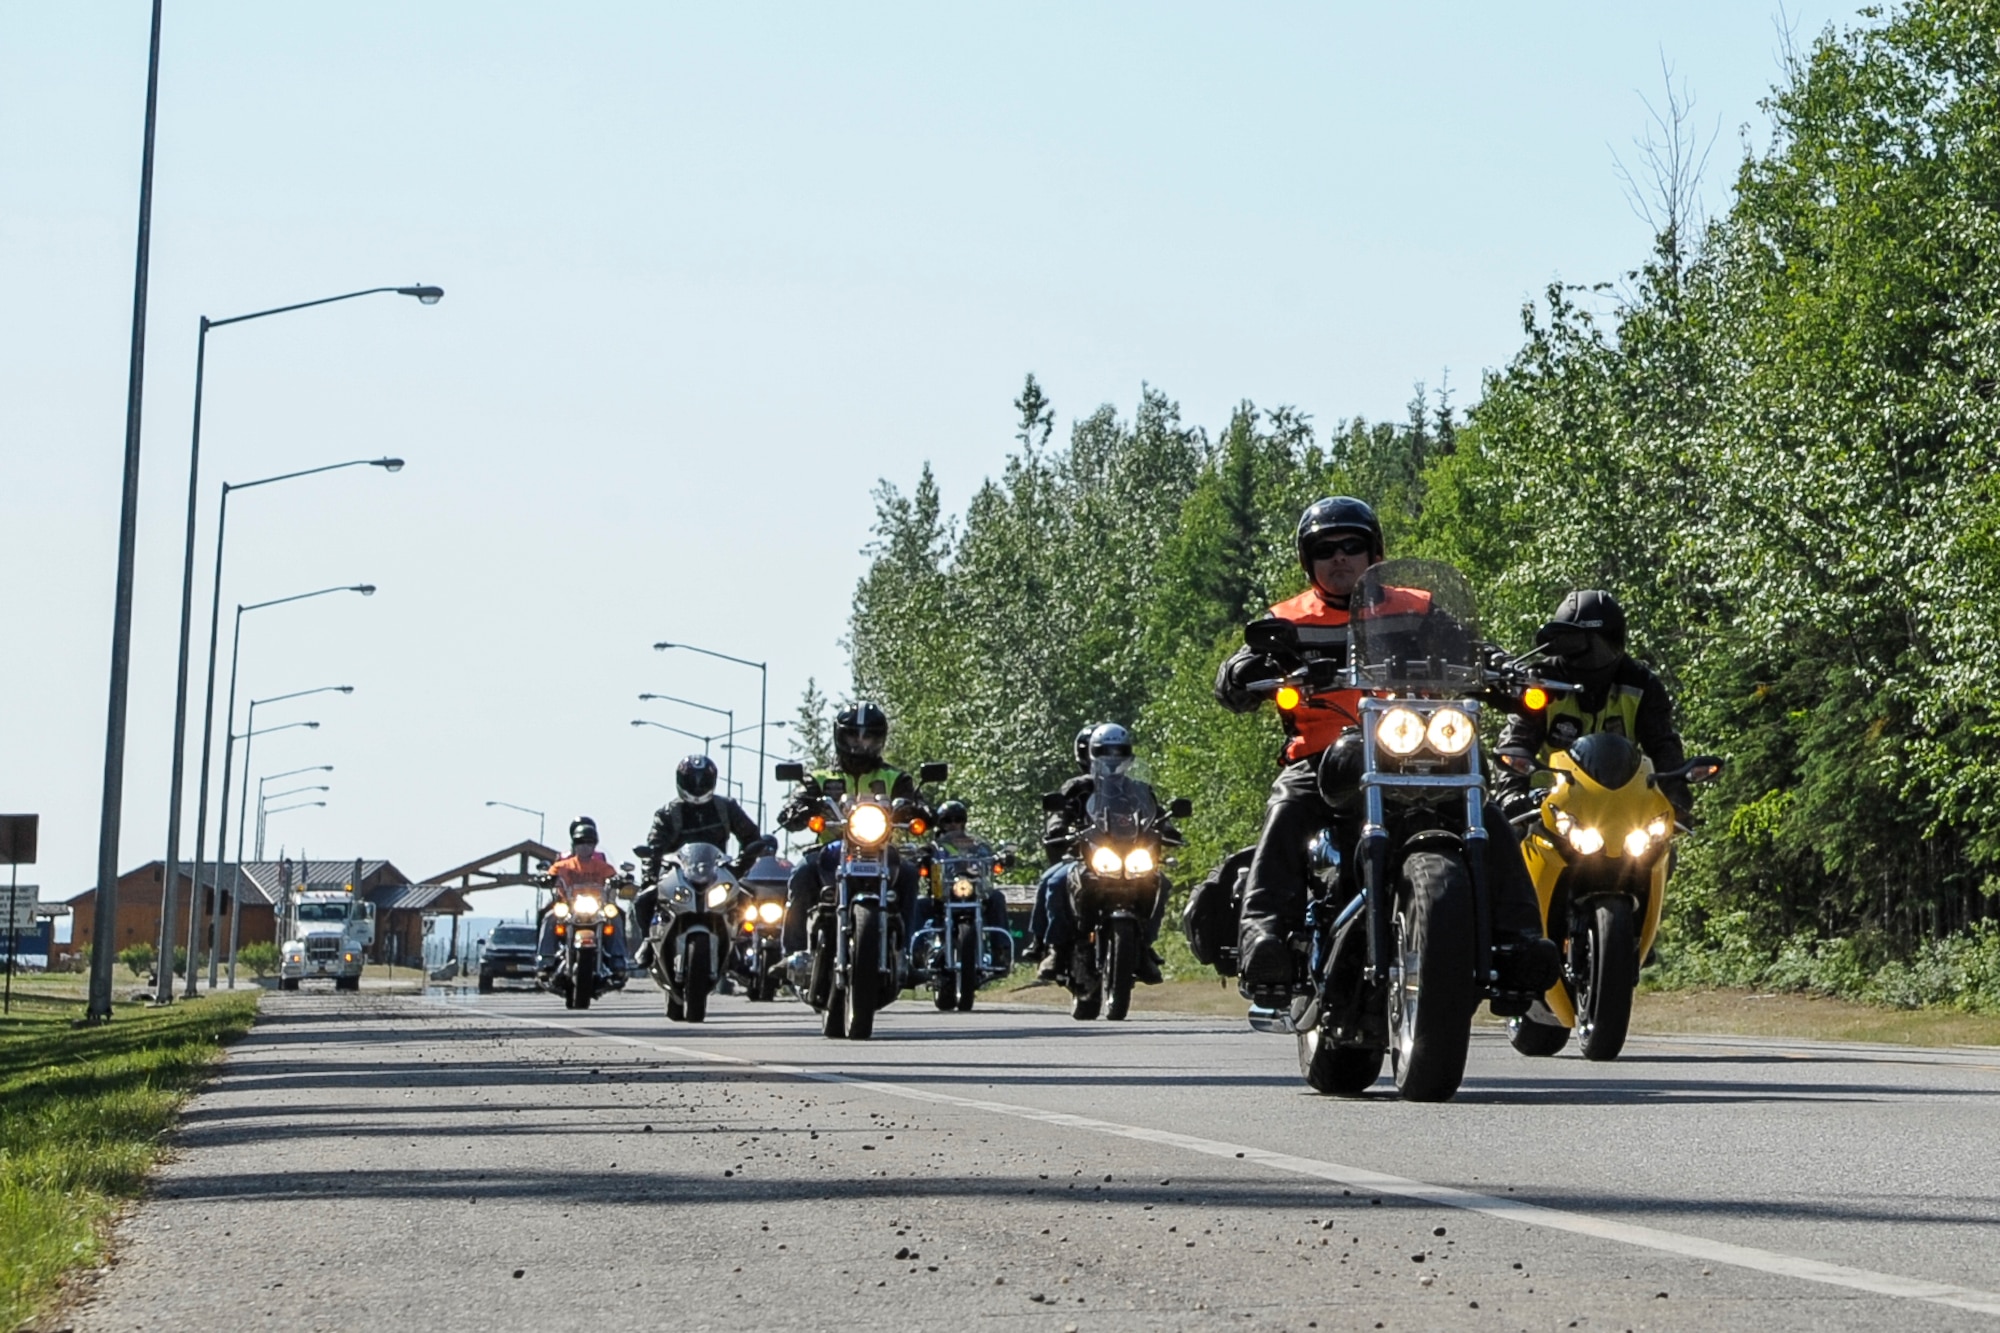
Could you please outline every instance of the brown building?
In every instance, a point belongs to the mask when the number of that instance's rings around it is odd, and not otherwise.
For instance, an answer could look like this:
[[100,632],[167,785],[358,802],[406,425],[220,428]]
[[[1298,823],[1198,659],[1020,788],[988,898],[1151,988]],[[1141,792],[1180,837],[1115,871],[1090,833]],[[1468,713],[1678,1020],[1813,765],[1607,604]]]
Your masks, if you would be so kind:
[[[200,957],[206,958],[211,905],[219,904],[224,917],[220,934],[225,958],[228,950],[228,898],[232,890],[241,901],[238,946],[258,941],[277,942],[279,923],[277,905],[287,880],[295,890],[342,890],[354,879],[355,861],[316,860],[305,862],[243,862],[240,877],[234,863],[202,867]],[[363,860],[357,891],[376,907],[376,938],[370,961],[413,965],[421,958],[425,916],[466,913],[468,905],[455,889],[445,885],[415,885],[387,860]],[[115,948],[120,951],[138,942],[158,944],[164,862],[156,859],[119,877]],[[72,940],[60,949],[74,955],[93,943],[95,888],[67,900],[72,912]],[[181,863],[173,934],[177,947],[185,943],[191,864]]]

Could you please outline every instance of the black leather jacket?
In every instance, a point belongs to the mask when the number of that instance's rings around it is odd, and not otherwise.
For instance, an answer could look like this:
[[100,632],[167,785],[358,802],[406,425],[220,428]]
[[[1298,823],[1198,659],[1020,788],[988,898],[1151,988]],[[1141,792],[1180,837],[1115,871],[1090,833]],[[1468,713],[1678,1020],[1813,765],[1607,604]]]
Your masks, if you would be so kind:
[[657,879],[663,857],[691,843],[704,842],[726,850],[728,840],[733,834],[740,850],[760,836],[756,823],[734,799],[718,795],[711,800],[698,802],[676,800],[660,808],[655,814],[647,843],[655,850],[647,865],[649,877]]

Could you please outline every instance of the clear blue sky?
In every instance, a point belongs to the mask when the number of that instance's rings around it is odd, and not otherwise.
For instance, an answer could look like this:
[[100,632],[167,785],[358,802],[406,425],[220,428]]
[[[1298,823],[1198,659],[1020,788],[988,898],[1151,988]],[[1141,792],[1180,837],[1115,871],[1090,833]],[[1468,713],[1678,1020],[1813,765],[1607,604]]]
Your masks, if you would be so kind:
[[[351,3],[319,7],[168,0],[160,109],[138,597],[123,864],[163,854],[180,542],[196,321],[377,284],[426,280],[449,289],[436,309],[386,296],[219,331],[210,338],[199,594],[205,609],[216,484],[385,452],[410,459],[399,477],[359,469],[245,494],[235,502],[224,606],[361,580],[380,584],[376,598],[332,597],[246,617],[243,698],[351,682],[357,693],[273,706],[258,719],[323,721],[260,743],[258,772],[333,762],[331,805],[275,819],[272,837],[317,856],[386,856],[422,876],[536,830],[487,798],[598,818],[614,848],[639,840],[683,744],[630,726],[640,690],[687,695],[755,716],[756,674],[649,647],[672,637],[771,662],[773,714],[788,717],[807,678],[844,679],[843,624],[878,476],[907,483],[928,458],[956,504],[1005,456],[1023,372],[1040,376],[1065,422],[1154,383],[1213,430],[1240,399],[1297,405],[1320,421],[1400,414],[1414,382],[1450,379],[1462,404],[1519,343],[1519,308],[1552,280],[1615,280],[1647,251],[1613,168],[1660,99],[1662,55],[1688,83],[1717,140],[1706,197],[1717,208],[1778,67],[1775,13],[1757,4],[712,4]],[[0,809],[41,811],[45,898],[84,890],[94,873],[147,16],[145,3],[16,4],[0,6],[0,532],[10,635],[0,666]],[[1805,39],[1853,7],[1799,3],[1788,20]],[[707,731],[705,714],[659,708],[650,717]]]

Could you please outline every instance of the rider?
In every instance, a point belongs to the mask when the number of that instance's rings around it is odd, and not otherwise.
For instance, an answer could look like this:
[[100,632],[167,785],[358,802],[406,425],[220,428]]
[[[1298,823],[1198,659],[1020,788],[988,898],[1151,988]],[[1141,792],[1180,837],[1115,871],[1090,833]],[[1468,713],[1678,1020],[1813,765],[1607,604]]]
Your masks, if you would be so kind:
[[[578,890],[590,889],[610,900],[613,895],[606,885],[620,874],[616,867],[597,850],[599,835],[594,819],[580,815],[570,825],[571,854],[554,862],[547,872],[558,880],[558,894],[566,901]],[[556,967],[555,917],[546,907],[542,914],[537,966],[538,976],[546,979]],[[612,946],[605,950],[606,960],[614,974],[622,976],[626,969],[622,930],[613,929],[607,934]]]
[[[1092,827],[1089,802],[1097,787],[1093,773],[1103,764],[1115,771],[1128,772],[1133,759],[1132,732],[1118,723],[1103,723],[1094,728],[1088,737],[1085,774],[1068,780],[1060,790],[1061,808],[1051,812],[1045,826],[1044,845],[1051,855],[1068,852],[1078,834]],[[1068,887],[1077,863],[1070,859],[1061,863],[1065,871],[1059,890],[1048,895],[1047,955],[1038,970],[1038,980],[1054,980],[1064,973],[1068,947],[1076,938],[1076,924]],[[1134,977],[1145,984],[1160,984],[1162,960],[1153,949],[1172,887],[1162,872],[1156,897],[1142,937],[1146,951],[1135,960]],[[1150,784],[1134,780],[1131,784],[1141,804],[1160,809]],[[1168,822],[1159,825],[1164,841],[1179,842],[1180,834]]]
[[650,927],[657,909],[658,883],[663,857],[691,843],[706,843],[725,850],[732,835],[741,852],[760,836],[756,823],[734,798],[717,796],[718,767],[706,753],[686,756],[676,768],[677,799],[656,810],[647,842],[653,853],[646,859],[646,884],[633,899],[634,930],[641,941],[636,961],[643,967],[650,961]]
[[[936,810],[936,843],[940,853],[953,856],[982,856],[990,862],[996,857],[990,845],[968,833],[969,807],[962,799],[951,799],[942,803]],[[984,896],[983,909],[987,924],[1004,928],[1007,922],[1007,907],[1004,890],[991,884]],[[927,922],[935,918],[935,900],[928,900],[919,907],[919,917]],[[941,885],[938,893],[947,891]]]
[[[1282,986],[1294,978],[1294,956],[1289,938],[1303,926],[1309,839],[1322,827],[1334,825],[1344,846],[1352,846],[1360,834],[1357,812],[1332,807],[1321,794],[1320,756],[1332,748],[1346,785],[1358,785],[1361,759],[1359,725],[1362,690],[1343,689],[1312,695],[1281,715],[1286,735],[1282,767],[1272,787],[1263,828],[1248,873],[1239,938],[1240,976],[1246,986]],[[1385,558],[1381,524],[1371,507],[1359,499],[1337,495],[1308,506],[1297,526],[1295,550],[1311,584],[1304,592],[1271,608],[1269,614],[1299,626],[1301,646],[1308,656],[1345,658],[1352,597],[1367,569]],[[1493,890],[1494,965],[1511,989],[1539,991],[1554,981],[1560,960],[1542,935],[1539,905],[1516,842],[1497,803],[1487,802],[1488,878]],[[1218,701],[1235,713],[1252,712],[1262,699],[1250,684],[1284,674],[1281,665],[1246,645],[1221,664],[1214,689]]]
[[[1511,714],[1499,740],[1498,752],[1521,754],[1545,765],[1550,752],[1567,748],[1585,734],[1608,732],[1633,740],[1659,771],[1678,767],[1686,760],[1682,741],[1674,726],[1671,699],[1657,675],[1627,654],[1626,613],[1611,592],[1575,589],[1562,598],[1551,621],[1536,636],[1539,644],[1566,640],[1564,653],[1553,658],[1565,682],[1579,689],[1551,702],[1545,711]],[[1539,807],[1540,793],[1531,790],[1528,777],[1503,768],[1496,788],[1511,817]],[[1663,779],[1658,785],[1685,824],[1692,804],[1685,779]]]
[[[1051,904],[1058,894],[1066,895],[1071,861],[1069,836],[1060,817],[1052,814],[1045,824],[1044,848],[1048,866],[1038,881],[1027,932],[1028,942],[1021,955],[1025,961],[1043,961],[1050,957],[1047,941]],[[1091,767],[1089,752],[1090,737],[1098,723],[1084,726],[1075,736],[1074,751],[1078,772],[1084,777],[1069,779],[1060,791],[1066,802],[1070,800],[1070,784],[1080,780],[1087,783]],[[1057,964],[1043,967],[1040,980],[1049,980],[1059,973],[1059,959]],[[1087,800],[1087,790],[1082,799]]]
[[[837,778],[846,782],[849,793],[874,795],[891,802],[918,797],[916,783],[909,774],[881,762],[890,724],[886,714],[877,704],[862,701],[838,712],[833,731],[836,769],[812,775],[817,787]],[[790,955],[806,948],[807,917],[819,900],[823,886],[831,882],[838,866],[837,835],[822,831],[820,849],[801,857],[788,882],[788,900],[782,948]],[[917,901],[916,868],[890,848],[890,858],[895,867],[891,882],[907,939]],[[796,800],[779,814],[779,824],[794,834],[807,828],[811,810],[805,802]]]

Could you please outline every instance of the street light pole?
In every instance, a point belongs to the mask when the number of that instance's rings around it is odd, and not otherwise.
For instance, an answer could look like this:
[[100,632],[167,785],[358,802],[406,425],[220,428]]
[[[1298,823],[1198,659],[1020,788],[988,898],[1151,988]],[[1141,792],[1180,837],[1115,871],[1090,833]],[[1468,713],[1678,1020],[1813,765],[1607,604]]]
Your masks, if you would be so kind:
[[[231,492],[355,466],[376,466],[393,475],[406,465],[401,458],[385,457],[349,461],[260,479],[249,483],[223,484],[218,514],[215,569],[205,693],[201,762],[197,802],[197,826],[189,911],[189,978],[185,993],[191,997],[196,994],[192,974],[195,945],[194,928],[201,870],[204,865],[210,755],[213,732],[213,712],[228,498]],[[161,957],[171,957],[171,917],[163,911],[161,926]],[[170,818],[169,860],[178,855],[178,811]],[[166,877],[169,892],[173,886],[174,875],[171,863]],[[178,744],[173,762],[177,767],[182,761]],[[171,905],[163,893],[163,908]],[[257,317],[246,316],[225,322]],[[218,854],[223,850],[219,841]]]
[[[195,959],[199,938],[197,931],[200,871],[203,865],[210,745],[212,736],[213,674],[216,654],[211,647],[209,699],[205,707],[204,740],[199,783],[194,887],[188,915],[188,976],[184,994],[195,996]],[[374,584],[337,586],[249,605],[238,604],[236,617],[225,733],[233,727],[233,709],[242,616],[245,612],[345,591],[354,591],[366,596],[374,594]],[[218,834],[218,855],[226,845],[230,768],[233,745],[225,745],[225,766]],[[219,595],[223,530],[218,526],[217,586]],[[219,907],[219,870],[216,887],[211,893],[212,902]],[[217,983],[214,971],[215,959],[211,957],[211,988]]]
[[[145,332],[149,276],[150,224],[162,11],[162,0],[153,0],[142,157],[118,547],[98,853],[98,871],[93,918],[93,941],[86,1022],[99,1025],[111,1020],[119,846],[121,825],[140,462]],[[168,866],[166,879],[171,883],[174,867]]]
[[[263,786],[267,782],[308,772],[333,771],[333,765],[318,765],[264,776],[259,779],[258,785],[259,813],[256,830],[253,858],[262,861],[264,857],[266,801],[289,793],[279,793],[266,797]],[[319,790],[330,790],[329,786],[320,786]],[[310,790],[314,788],[299,788],[298,791]]]
[[649,726],[703,742],[705,755],[709,754],[711,743],[720,738],[715,736],[706,736],[666,724],[644,719],[633,719],[630,725],[634,727]]
[[[223,825],[218,834],[218,855],[222,854],[226,844],[227,802],[229,788],[230,762],[236,740],[244,740],[246,745],[246,767],[249,742],[255,735],[302,727],[316,730],[320,724],[316,721],[298,721],[246,732],[228,737],[225,756],[222,820]],[[220,900],[223,863],[219,859],[214,868],[214,889],[211,896],[211,934],[209,960],[211,989],[215,989],[220,952],[220,929],[222,917]],[[230,885],[232,944],[233,949],[237,915],[235,908],[240,892],[240,866],[241,832],[239,827],[239,852],[237,860],[230,866],[232,876]],[[231,988],[234,983],[232,970]]]
[[[238,839],[231,886],[230,907],[229,989],[235,989],[236,957],[241,909],[240,889],[242,860],[247,822],[248,781],[253,743],[257,730],[255,726],[255,709],[261,703],[273,703],[325,692],[337,692],[351,696],[354,686],[344,685],[297,691],[250,702],[244,735],[246,780],[238,813]],[[217,850],[221,851],[220,836]],[[232,661],[232,679],[235,666]]]
[[[216,320],[200,316],[193,405],[176,688],[174,734],[171,755],[167,846],[161,917],[161,944],[163,958],[171,940],[171,922],[174,916],[182,806],[190,656],[191,623],[197,524],[201,420],[205,374],[205,341],[211,329],[314,306],[386,292],[416,297],[423,305],[434,305],[443,297],[442,289],[426,286],[370,288],[338,296]],[[172,1003],[171,985],[159,996],[158,1003]],[[147,156],[150,170],[150,127]]]
[[[669,695],[652,693],[642,693],[637,697],[642,701],[666,701],[722,715],[728,723],[730,730],[727,734],[733,736],[736,731],[733,710],[720,708]],[[733,784],[733,747],[728,754],[726,779]]]
[[538,826],[538,843],[546,848],[546,819],[545,812],[528,808],[502,801],[489,800],[484,803],[488,808],[501,807],[535,815],[540,822]]
[[656,652],[679,648],[759,670],[761,678],[760,687],[760,719],[759,724],[758,821],[760,829],[765,826],[765,798],[764,793],[765,771],[768,766],[766,748],[766,730],[768,723],[768,663],[756,662],[688,644],[671,642],[659,642],[654,645]]

